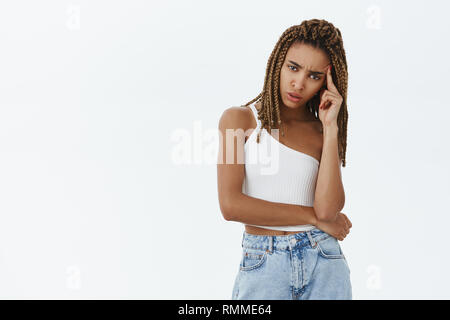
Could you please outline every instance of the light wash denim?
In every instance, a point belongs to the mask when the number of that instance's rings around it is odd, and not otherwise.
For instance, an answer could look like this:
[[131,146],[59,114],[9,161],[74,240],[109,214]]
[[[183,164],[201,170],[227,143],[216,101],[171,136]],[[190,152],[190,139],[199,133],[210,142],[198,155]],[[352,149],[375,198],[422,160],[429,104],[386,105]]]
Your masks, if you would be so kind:
[[258,299],[273,300],[352,300],[352,288],[350,278],[350,270],[343,252],[336,238],[321,230],[315,228],[309,231],[280,236],[254,235],[247,233],[244,229],[242,241],[242,256],[232,292],[232,300],[254,300]]

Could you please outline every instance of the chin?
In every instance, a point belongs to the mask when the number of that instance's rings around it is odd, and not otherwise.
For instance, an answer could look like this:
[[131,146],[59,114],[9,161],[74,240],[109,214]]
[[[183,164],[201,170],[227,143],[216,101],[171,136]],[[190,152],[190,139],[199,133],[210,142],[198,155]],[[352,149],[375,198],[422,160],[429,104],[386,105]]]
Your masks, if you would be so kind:
[[291,100],[285,100],[287,101],[283,101],[283,102],[286,107],[295,108],[293,109],[298,108],[301,106],[301,101],[297,102],[289,101]]
[[287,107],[296,108],[300,105],[300,102],[294,102],[287,99],[282,99],[283,104]]

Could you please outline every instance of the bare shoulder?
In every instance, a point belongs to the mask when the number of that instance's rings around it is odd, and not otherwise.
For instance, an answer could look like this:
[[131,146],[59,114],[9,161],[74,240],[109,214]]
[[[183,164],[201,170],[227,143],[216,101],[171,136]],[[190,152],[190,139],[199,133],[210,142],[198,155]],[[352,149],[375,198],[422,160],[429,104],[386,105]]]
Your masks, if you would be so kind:
[[251,126],[252,114],[250,107],[234,106],[225,109],[220,118],[219,123],[219,129],[237,129],[241,128],[245,131]]

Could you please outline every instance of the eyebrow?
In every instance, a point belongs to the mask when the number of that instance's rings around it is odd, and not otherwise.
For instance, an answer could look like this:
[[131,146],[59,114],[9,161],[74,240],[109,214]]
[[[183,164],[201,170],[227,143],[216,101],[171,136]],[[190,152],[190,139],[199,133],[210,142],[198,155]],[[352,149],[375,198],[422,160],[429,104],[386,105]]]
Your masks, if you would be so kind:
[[[289,60],[288,61],[298,67],[303,68],[303,66],[293,61]],[[324,72],[314,71],[310,71],[310,73],[315,74],[324,74]]]

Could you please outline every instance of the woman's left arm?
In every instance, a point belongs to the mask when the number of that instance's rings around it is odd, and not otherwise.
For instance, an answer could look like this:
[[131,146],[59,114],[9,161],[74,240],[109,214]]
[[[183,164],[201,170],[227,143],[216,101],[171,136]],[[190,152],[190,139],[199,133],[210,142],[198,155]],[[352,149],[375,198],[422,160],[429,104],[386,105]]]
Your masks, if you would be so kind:
[[345,202],[345,195],[342,180],[338,147],[338,131],[337,118],[343,99],[333,82],[330,65],[327,71],[326,78],[327,88],[320,93],[321,101],[319,107],[319,119],[321,120],[323,128],[323,142],[322,153],[315,193],[314,208],[317,218],[324,221],[334,221],[344,206]]
[[337,124],[323,126],[323,147],[316,187],[314,202],[314,209],[319,220],[326,221],[334,221],[343,208],[345,203],[345,195],[342,180],[338,150],[338,128]]

